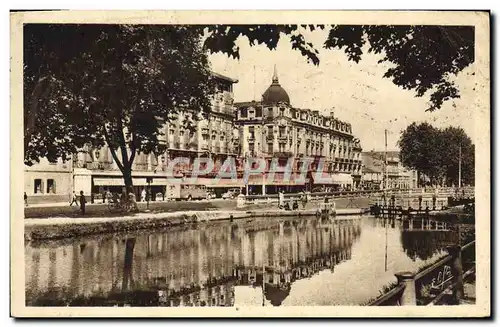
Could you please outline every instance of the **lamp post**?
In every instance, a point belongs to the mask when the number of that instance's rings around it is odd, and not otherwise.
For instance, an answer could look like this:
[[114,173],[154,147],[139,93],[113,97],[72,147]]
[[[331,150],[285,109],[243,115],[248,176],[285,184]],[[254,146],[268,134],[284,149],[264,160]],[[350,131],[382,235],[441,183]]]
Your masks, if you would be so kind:
[[148,191],[146,195],[147,205],[147,209],[149,209],[149,205],[151,190],[151,184],[153,180],[153,177],[147,177]]
[[461,187],[461,171],[462,157],[461,159],[462,155],[461,145],[460,143],[459,150],[459,162],[458,179],[458,184],[459,190]]
[[[167,170],[165,166],[166,158],[166,152],[161,156],[162,170],[166,172]],[[165,184],[163,187],[163,202],[165,199],[165,195],[167,186]],[[166,179],[168,179],[168,176],[165,176]]]

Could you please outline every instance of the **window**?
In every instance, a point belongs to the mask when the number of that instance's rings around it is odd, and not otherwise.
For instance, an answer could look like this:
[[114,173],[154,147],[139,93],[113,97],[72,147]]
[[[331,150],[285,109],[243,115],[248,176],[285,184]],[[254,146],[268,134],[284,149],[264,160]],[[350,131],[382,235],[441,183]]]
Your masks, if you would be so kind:
[[249,137],[252,139],[256,138],[255,137],[255,130],[254,126],[250,126],[249,129]]
[[214,140],[216,139],[216,135],[212,135],[211,139]]
[[39,194],[43,193],[43,189],[42,180],[40,179],[35,179],[34,182],[34,194]]
[[258,117],[262,117],[262,109],[260,108],[256,108],[256,111],[255,116]]
[[268,153],[273,153],[273,143],[268,143]]
[[247,108],[241,108],[240,115],[241,117],[246,118],[247,116]]
[[254,117],[255,116],[255,112],[252,108],[250,111],[249,109],[249,117]]
[[54,194],[56,193],[56,189],[55,180],[53,179],[48,179],[47,182],[47,189],[46,193],[49,194]]
[[174,130],[172,129],[170,129],[169,132],[170,135],[174,135]]
[[285,128],[284,126],[280,126],[279,129],[279,136],[281,137],[285,136]]
[[269,108],[268,109],[268,114],[269,116],[273,116],[273,108],[271,107]]
[[184,130],[181,130],[180,132],[180,136],[184,136]]

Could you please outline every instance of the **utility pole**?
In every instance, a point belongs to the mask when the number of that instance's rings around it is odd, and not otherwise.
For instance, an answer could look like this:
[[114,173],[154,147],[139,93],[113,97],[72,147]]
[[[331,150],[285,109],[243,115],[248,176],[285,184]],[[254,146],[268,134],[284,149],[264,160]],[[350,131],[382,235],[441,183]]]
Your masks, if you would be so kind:
[[461,188],[461,166],[462,160],[461,155],[462,157],[461,151],[462,153],[461,149],[461,145],[460,143],[459,150],[459,163],[458,180],[458,187]]
[[[260,154],[263,159],[265,160],[264,151],[264,144],[265,140],[264,129],[265,128],[264,121],[264,113],[263,115],[264,110],[263,105],[258,105],[261,106],[262,117],[261,118],[261,128],[260,132],[261,136],[260,147],[259,145],[260,150]],[[262,174],[262,195],[266,195],[266,182],[265,182],[267,167],[267,163],[265,168]]]
[[256,101],[257,101],[256,98],[256,73],[255,64],[253,67],[254,82],[253,80],[253,100]]
[[384,173],[384,190],[387,190],[388,186],[388,176],[387,167],[388,163],[387,154],[387,129],[385,129],[385,156]]

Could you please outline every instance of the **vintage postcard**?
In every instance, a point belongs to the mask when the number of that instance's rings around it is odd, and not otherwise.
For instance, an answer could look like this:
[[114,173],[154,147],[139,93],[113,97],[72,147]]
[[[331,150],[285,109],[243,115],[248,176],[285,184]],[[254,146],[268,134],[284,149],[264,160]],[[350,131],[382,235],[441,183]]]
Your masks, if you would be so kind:
[[490,202],[490,16],[488,11],[376,11],[44,11],[11,13],[11,315],[18,317],[489,317],[491,313]]

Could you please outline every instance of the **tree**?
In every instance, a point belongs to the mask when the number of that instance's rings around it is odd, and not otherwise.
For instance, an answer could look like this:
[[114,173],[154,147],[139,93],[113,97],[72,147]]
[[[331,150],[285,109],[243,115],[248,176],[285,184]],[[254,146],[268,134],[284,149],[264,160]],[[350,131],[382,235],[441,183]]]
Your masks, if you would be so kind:
[[458,185],[459,157],[461,147],[462,171],[462,182],[469,184],[474,184],[474,146],[471,140],[466,134],[463,129],[455,127],[449,127],[445,129],[438,129],[427,123],[416,124],[412,122],[402,133],[398,143],[400,150],[400,158],[403,165],[425,174],[430,180],[431,184],[438,185],[445,183],[448,185]]
[[427,123],[417,124],[412,122],[402,133],[398,143],[400,150],[400,157],[402,164],[409,168],[417,170],[420,173],[424,173],[430,180],[432,184],[439,184],[441,178],[443,174],[443,168],[440,164],[440,154],[442,144],[439,143],[439,138],[436,137],[438,132],[436,128]]
[[[324,43],[324,49],[343,49],[349,60],[358,63],[362,58],[364,46],[368,53],[378,54],[382,56],[378,63],[387,62],[394,65],[385,72],[384,77],[391,78],[394,84],[405,89],[414,90],[418,98],[430,93],[430,103],[427,110],[432,111],[440,109],[444,101],[460,97],[459,91],[455,83],[450,79],[451,75],[455,75],[474,62],[474,27],[468,26],[361,25],[331,25],[328,36]],[[240,36],[247,37],[250,44],[264,44],[270,49],[275,49],[282,35],[286,35],[290,37],[292,48],[298,50],[310,62],[316,65],[320,64],[319,53],[312,43],[308,42],[304,36],[304,31],[313,31],[317,28],[325,29],[325,25],[237,25],[233,26],[221,25],[208,26],[208,37],[205,42],[207,49],[212,52],[222,52],[234,58],[239,58],[239,48],[235,45],[237,40]]]
[[441,131],[441,135],[440,137],[444,143],[442,155],[443,163],[445,167],[445,172],[446,180],[448,184],[458,185],[458,180],[459,162],[461,158],[461,173],[462,183],[469,184],[474,184],[474,163],[475,153],[474,146],[471,140],[462,128],[452,127],[448,127]]
[[[25,144],[25,163],[29,165],[45,156],[51,161],[75,153],[87,144],[98,148],[107,143],[128,187],[132,186],[131,167],[138,152],[159,154],[165,151],[166,145],[162,140],[161,125],[187,109],[197,109],[202,113],[210,110],[210,100],[215,90],[212,82],[207,55],[201,46],[201,33],[198,27],[164,25],[160,26],[90,25],[25,25],[24,51]],[[187,127],[193,127],[192,121],[186,121]],[[199,118],[195,114],[191,120]]]

